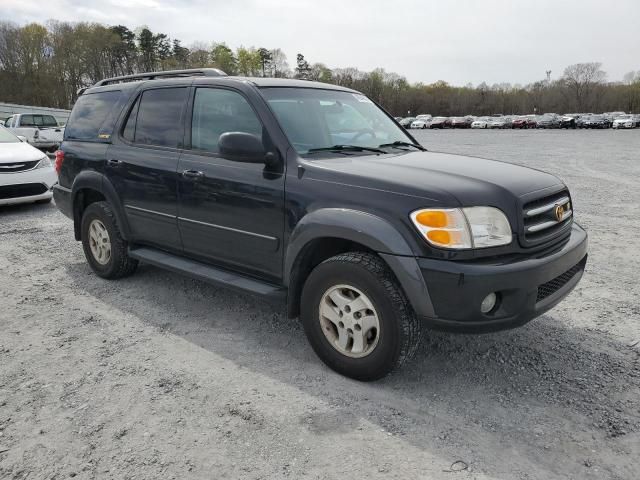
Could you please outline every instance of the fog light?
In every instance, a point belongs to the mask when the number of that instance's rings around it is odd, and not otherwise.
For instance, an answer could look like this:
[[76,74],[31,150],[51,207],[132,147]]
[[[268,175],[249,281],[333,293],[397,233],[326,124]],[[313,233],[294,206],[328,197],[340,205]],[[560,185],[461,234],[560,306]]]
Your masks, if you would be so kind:
[[497,299],[497,297],[496,293],[492,292],[493,293],[488,294],[483,300],[481,304],[480,309],[483,314],[487,314],[488,313],[495,307]]

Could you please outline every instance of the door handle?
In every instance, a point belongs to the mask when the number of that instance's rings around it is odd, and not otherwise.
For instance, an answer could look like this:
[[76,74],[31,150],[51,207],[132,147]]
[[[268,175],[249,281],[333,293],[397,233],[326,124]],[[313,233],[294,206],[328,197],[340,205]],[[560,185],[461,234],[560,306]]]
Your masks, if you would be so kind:
[[195,179],[194,180],[205,177],[204,172],[200,171],[190,170],[186,170],[181,173],[184,178],[193,179]]
[[121,160],[113,159],[108,159],[106,163],[107,163],[107,166],[115,168],[122,166],[123,162]]

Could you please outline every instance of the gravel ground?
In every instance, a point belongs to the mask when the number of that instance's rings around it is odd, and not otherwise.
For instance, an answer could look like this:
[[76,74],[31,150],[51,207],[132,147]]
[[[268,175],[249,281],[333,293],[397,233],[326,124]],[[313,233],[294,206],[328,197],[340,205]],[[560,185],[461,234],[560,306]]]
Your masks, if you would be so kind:
[[262,302],[144,265],[135,276],[113,283],[97,278],[85,263],[80,244],[73,241],[72,225],[53,205],[0,208],[0,479],[119,478],[228,478],[233,479],[298,478],[505,479],[638,479],[640,466],[640,348],[640,287],[638,283],[640,182],[640,130],[630,131],[424,131],[415,134],[429,149],[495,158],[551,171],[565,180],[573,192],[577,220],[590,231],[590,259],[581,284],[561,305],[526,326],[512,331],[480,336],[429,333],[416,360],[391,377],[366,385],[333,374],[315,358],[298,323]]

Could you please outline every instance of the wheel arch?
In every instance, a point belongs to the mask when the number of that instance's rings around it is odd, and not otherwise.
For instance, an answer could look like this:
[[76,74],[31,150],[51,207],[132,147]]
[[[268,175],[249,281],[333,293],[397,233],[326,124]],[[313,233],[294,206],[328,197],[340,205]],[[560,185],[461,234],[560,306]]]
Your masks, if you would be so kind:
[[74,181],[72,187],[72,206],[74,225],[74,233],[76,241],[81,239],[81,225],[82,215],[87,206],[97,201],[104,201],[108,202],[113,211],[120,228],[121,234],[126,241],[129,237],[129,228],[124,215],[121,209],[115,189],[109,180],[101,173],[94,171],[84,171],[79,174]]
[[350,251],[362,251],[374,253],[381,257],[395,276],[404,292],[417,313],[433,316],[433,309],[424,280],[411,247],[393,225],[380,217],[361,211],[339,208],[326,208],[317,210],[305,216],[298,224],[290,237],[284,261],[283,282],[288,289],[287,302],[287,311],[290,318],[298,316],[300,309],[300,297],[305,280],[315,266],[330,257]]

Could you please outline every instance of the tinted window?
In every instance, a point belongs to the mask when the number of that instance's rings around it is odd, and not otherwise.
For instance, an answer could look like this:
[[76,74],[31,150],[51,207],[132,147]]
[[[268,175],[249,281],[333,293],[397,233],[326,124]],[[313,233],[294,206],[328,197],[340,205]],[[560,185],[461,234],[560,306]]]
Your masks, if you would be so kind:
[[34,127],[37,125],[36,124],[34,120],[34,116],[30,114],[25,114],[21,116],[20,121],[20,125],[24,127]]
[[135,103],[131,109],[122,132],[123,137],[127,140],[133,142],[135,138],[135,129],[138,111],[140,103],[140,97],[138,97]]
[[143,94],[138,108],[134,139],[135,143],[172,147],[177,147],[179,137],[182,131],[181,113],[186,99],[187,88],[167,88],[163,89],[146,90]]
[[68,120],[65,132],[65,138],[69,139],[84,140],[97,140],[100,130],[106,119],[110,117],[113,109],[117,103],[120,96],[121,91],[110,91],[98,93],[81,95],[76,103]]
[[221,134],[228,132],[246,132],[262,138],[262,127],[261,123],[245,98],[237,92],[221,89],[199,88],[196,92],[194,101],[192,125],[192,148],[213,152],[218,152],[218,140]]

